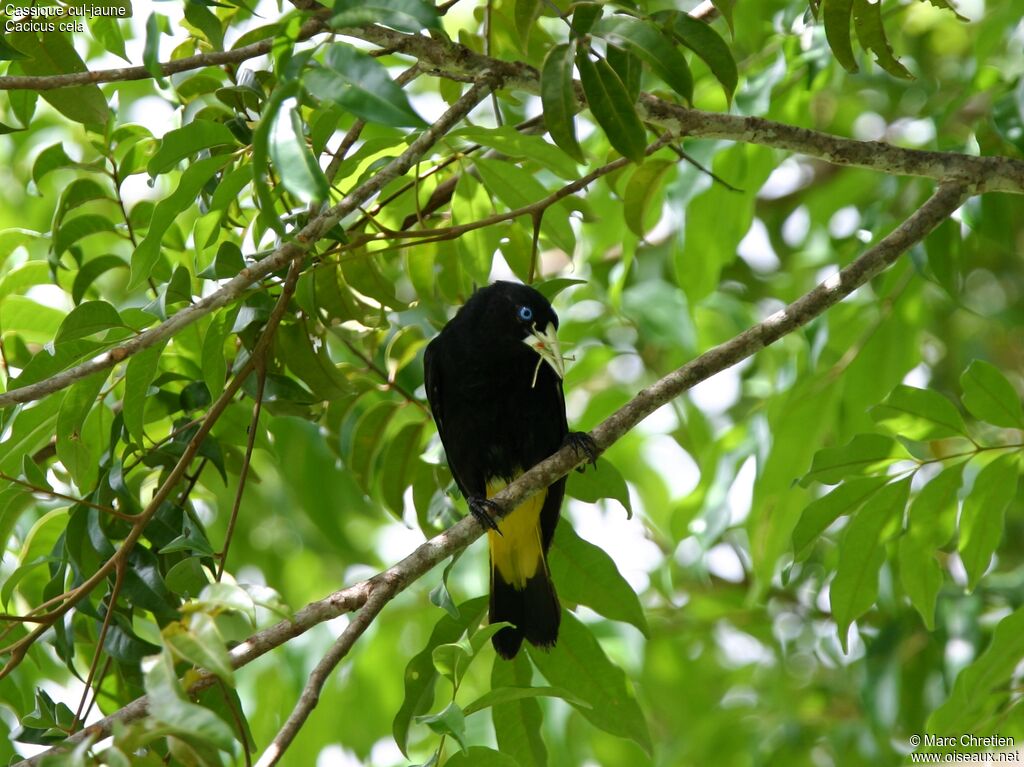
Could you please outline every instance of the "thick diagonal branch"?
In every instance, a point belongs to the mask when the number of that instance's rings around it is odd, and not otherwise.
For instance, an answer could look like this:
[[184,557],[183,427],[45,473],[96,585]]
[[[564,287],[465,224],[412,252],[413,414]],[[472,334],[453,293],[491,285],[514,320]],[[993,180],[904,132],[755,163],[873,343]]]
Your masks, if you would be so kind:
[[[736,364],[813,320],[888,267],[956,210],[969,194],[963,185],[949,184],[941,186],[917,211],[848,266],[778,312],[726,342],[711,349],[646,388],[590,432],[600,450],[607,449],[658,408],[704,380]],[[369,608],[358,626],[372,619],[387,602],[441,562],[475,541],[484,532],[475,519],[468,517],[431,539],[398,563],[367,580],[341,590],[298,611],[293,619],[260,631],[230,651],[232,667],[239,668],[324,621],[349,612]],[[528,471],[491,499],[503,510],[509,510],[571,471],[582,460],[573,448],[566,446]],[[114,723],[132,721],[145,715],[148,703],[143,696],[47,752],[70,746],[89,736],[106,737],[111,733]],[[332,667],[345,654],[362,631],[362,627],[343,645],[336,644],[324,662]],[[213,684],[214,676],[207,674],[192,686],[193,690]],[[45,753],[19,763],[24,767],[38,764]]]

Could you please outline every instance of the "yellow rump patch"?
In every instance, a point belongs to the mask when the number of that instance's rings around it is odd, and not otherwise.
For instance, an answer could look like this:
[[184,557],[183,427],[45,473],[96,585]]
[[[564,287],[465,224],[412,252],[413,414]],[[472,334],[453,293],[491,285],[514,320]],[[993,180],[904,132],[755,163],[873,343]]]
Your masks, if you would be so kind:
[[[525,589],[527,581],[535,575],[539,569],[544,568],[544,560],[541,542],[540,515],[547,494],[546,490],[533,496],[517,507],[497,523],[501,535],[489,530],[488,535],[492,566],[503,580],[519,590]],[[509,483],[499,478],[495,478],[487,482],[487,497],[492,498]]]

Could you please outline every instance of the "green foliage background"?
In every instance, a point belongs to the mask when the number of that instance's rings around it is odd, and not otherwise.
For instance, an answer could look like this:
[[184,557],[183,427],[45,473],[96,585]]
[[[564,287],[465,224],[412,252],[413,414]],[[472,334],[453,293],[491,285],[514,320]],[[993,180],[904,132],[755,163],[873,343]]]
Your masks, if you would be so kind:
[[[541,70],[540,98],[515,88],[502,90],[448,134],[411,174],[330,231],[307,260],[267,354],[223,413],[118,576],[112,575],[31,646],[19,665],[12,650],[35,624],[7,620],[8,672],[0,681],[1,756],[60,741],[71,727],[90,665],[97,667],[95,711],[110,714],[146,691],[164,702],[112,742],[57,758],[59,764],[246,764],[277,732],[345,618],[315,628],[232,673],[224,648],[310,602],[392,564],[465,508],[451,483],[422,395],[422,347],[479,283],[506,274],[537,279],[562,317],[560,336],[575,357],[566,379],[571,424],[589,430],[644,386],[759,321],[861,253],[921,205],[933,183],[697,136],[682,142],[692,164],[669,145],[639,163],[630,163],[551,204],[539,225],[539,257],[530,216],[497,222],[455,238],[399,239],[394,231],[461,225],[525,206],[621,155],[639,161],[653,139],[631,107],[639,89],[699,108],[753,115],[844,137],[882,139],[898,146],[1019,158],[1024,149],[1024,38],[1016,1],[965,3],[961,20],[945,3],[721,2],[707,24],[671,15],[686,9],[655,0],[618,4],[577,3],[557,19],[548,3],[456,4],[441,13],[419,0],[338,4],[332,10],[337,28],[372,22],[444,39]],[[551,560],[567,615],[557,650],[497,663],[480,623],[487,586],[482,546],[434,570],[387,606],[332,678],[282,763],[458,765],[900,764],[915,733],[1024,736],[1016,700],[1023,649],[1024,205],[1019,194],[974,196],[898,264],[809,325],[703,387],[705,396],[685,394],[602,456],[597,472],[572,476],[566,517],[583,531],[629,524],[647,539],[642,548],[604,553],[563,524]],[[134,5],[147,26],[90,19],[90,33],[71,38],[17,32],[0,39],[0,69],[37,76],[89,69],[104,55],[143,50],[142,61],[158,75],[158,62],[274,38],[271,55],[238,66],[207,66],[164,77],[62,90],[9,90],[0,101],[0,338],[4,392],[58,374],[185,309],[294,234],[320,200],[336,201],[377,171],[469,86],[427,73],[397,85],[410,58],[324,34],[295,43],[303,15],[290,7],[257,19],[243,4]],[[40,400],[0,411],[0,599],[7,615],[23,615],[85,580],[127,537],[132,522],[188,445],[202,416],[255,348],[283,287],[283,270],[175,334],[170,340]],[[262,402],[250,468],[221,583],[217,571],[249,442],[254,400]],[[217,684],[190,701],[177,680],[196,666],[216,673]],[[324,175],[342,135],[366,122],[336,168]],[[692,463],[696,484],[681,491],[673,475]],[[572,118],[578,76],[591,108]],[[512,128],[545,110],[547,130]],[[102,646],[97,645],[108,606],[115,604]],[[626,581],[614,561],[636,565]]]

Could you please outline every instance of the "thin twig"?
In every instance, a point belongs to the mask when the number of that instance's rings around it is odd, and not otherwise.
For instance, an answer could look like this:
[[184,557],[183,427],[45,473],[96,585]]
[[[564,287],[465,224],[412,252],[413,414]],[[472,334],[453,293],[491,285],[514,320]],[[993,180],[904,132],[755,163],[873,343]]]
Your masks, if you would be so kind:
[[347,654],[357,639],[361,636],[387,603],[395,595],[385,586],[375,590],[355,615],[338,638],[310,674],[300,696],[287,720],[256,763],[256,767],[271,767],[279,761],[317,704],[323,687],[337,665]]
[[[810,322],[885,269],[956,210],[969,194],[963,185],[943,185],[905,221],[841,271],[778,312],[722,344],[711,349],[647,387],[589,433],[603,452],[653,412],[696,384],[736,364]],[[292,618],[257,633],[229,651],[232,667],[238,669],[322,622],[362,608],[379,594],[384,602],[392,598],[444,560],[463,549],[482,535],[483,529],[471,515],[421,545],[407,557],[368,580],[352,585],[304,607]],[[581,462],[581,456],[568,445],[521,475],[492,499],[503,514],[567,474]],[[115,722],[130,722],[145,716],[148,704],[143,696],[57,746],[19,763],[19,767],[33,767],[47,756],[67,748],[89,736],[108,737]],[[193,691],[213,685],[214,676],[206,673],[189,688]],[[380,610],[374,605],[367,613],[369,619]],[[343,656],[349,647],[335,649]]]
[[[245,454],[239,476],[237,489],[228,522],[223,545],[221,552],[217,555],[218,563],[215,580],[221,581],[226,565],[226,561],[233,536],[249,470],[261,412],[265,388],[266,376],[266,362],[265,357],[258,361],[257,370],[258,381],[252,417],[250,423]],[[290,292],[294,291],[293,284]],[[288,291],[288,285],[284,288]]]
[[[107,608],[97,640],[96,647],[85,684],[85,687],[69,731],[73,734],[80,723],[84,721],[86,713],[82,712],[91,690],[100,658],[103,654],[105,640],[117,603],[123,583],[124,577],[125,564],[123,560],[116,568],[115,579],[108,602]],[[95,701],[97,693],[92,697]]]
[[229,693],[230,691],[224,681],[218,678],[217,685],[228,709],[238,734],[238,739],[241,743],[243,748],[243,754],[246,767],[252,767],[252,762],[249,739],[246,729],[243,715],[236,703]]
[[[50,90],[92,84],[149,79],[153,79],[153,73],[144,66],[131,67],[40,76],[0,76],[0,90]],[[157,64],[161,75],[169,75],[205,67],[239,63],[271,52],[276,38],[271,37],[234,50],[208,52]],[[302,41],[327,30],[323,22],[318,19],[312,19],[302,24],[295,41]]]
[[[384,239],[440,238],[451,239],[471,231],[525,216],[535,217],[557,202],[585,188],[598,179],[631,163],[628,158],[620,157],[563,186],[540,200],[507,212],[495,214],[488,217],[464,224],[426,229],[387,230],[381,235],[370,235],[354,240],[356,245]],[[666,134],[646,147],[645,156],[649,156],[667,144],[671,139],[670,134]]]
[[136,518],[132,515],[126,514],[111,507],[61,493],[48,488],[41,487],[29,482],[0,471],[0,479],[9,482],[22,486],[35,493],[70,502],[76,505],[82,505],[111,515],[130,522]]
[[363,362],[367,369],[373,372],[380,377],[388,389],[397,392],[409,403],[417,406],[426,413],[430,413],[422,401],[417,398],[410,392],[395,381],[370,358],[366,355],[344,335],[343,331],[332,327],[327,328],[346,346],[351,353]]

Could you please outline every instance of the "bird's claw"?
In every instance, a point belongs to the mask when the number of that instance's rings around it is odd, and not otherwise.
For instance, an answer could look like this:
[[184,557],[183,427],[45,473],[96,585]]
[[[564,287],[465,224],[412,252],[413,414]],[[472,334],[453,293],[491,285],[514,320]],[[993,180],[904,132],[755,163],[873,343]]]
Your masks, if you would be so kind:
[[583,473],[588,463],[596,467],[596,462],[600,451],[594,439],[587,432],[569,432],[562,444],[571,446],[579,457],[587,459],[585,464],[577,467],[576,471]]
[[481,525],[486,530],[492,530],[500,535],[502,535],[494,515],[499,514],[501,510],[498,504],[486,498],[478,496],[471,496],[467,498],[468,507],[472,515]]

